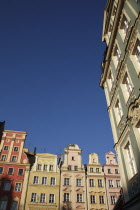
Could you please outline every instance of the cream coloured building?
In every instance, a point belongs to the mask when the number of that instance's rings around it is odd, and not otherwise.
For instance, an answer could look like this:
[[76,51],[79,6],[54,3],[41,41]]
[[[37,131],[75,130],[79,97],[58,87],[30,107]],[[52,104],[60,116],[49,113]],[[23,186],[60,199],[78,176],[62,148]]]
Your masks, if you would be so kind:
[[96,153],[91,153],[93,154],[89,154],[89,162],[87,165],[87,180],[86,178],[87,184],[87,194],[88,210],[94,210],[96,209],[101,210],[106,210],[108,209],[107,205],[106,194],[105,183],[104,178],[104,174],[102,171],[102,165],[99,163],[98,156]]
[[59,169],[57,165],[57,155],[55,155],[47,153],[37,153],[35,157],[35,162],[32,167],[30,172],[26,201],[26,210],[31,210],[35,209],[42,210],[58,210],[59,208],[59,190],[60,174]]
[[61,183],[60,190],[61,188],[60,195],[60,209],[73,210],[83,209],[87,209],[86,187],[85,175],[85,171],[83,163],[82,165],[82,160],[81,153],[82,151],[77,144],[69,144],[67,148],[64,149],[64,161],[61,167]]

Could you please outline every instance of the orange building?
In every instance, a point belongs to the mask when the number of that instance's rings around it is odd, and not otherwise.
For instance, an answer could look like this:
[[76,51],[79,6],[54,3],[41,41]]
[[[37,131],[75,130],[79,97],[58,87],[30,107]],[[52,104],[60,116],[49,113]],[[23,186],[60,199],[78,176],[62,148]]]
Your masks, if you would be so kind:
[[21,209],[20,210],[24,209],[24,203],[26,198],[27,182],[29,174],[29,170],[30,166],[28,159],[25,152],[24,145],[25,140],[27,133],[25,132],[14,131],[4,130],[0,146],[0,209],[5,210]]

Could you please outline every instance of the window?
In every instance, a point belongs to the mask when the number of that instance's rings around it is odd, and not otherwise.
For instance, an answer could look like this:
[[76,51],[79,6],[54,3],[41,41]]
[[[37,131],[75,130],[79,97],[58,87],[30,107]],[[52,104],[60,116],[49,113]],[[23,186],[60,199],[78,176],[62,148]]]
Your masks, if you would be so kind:
[[17,156],[12,156],[12,160],[14,163],[17,159]]
[[34,176],[33,184],[38,184],[39,178],[38,180],[38,176]]
[[8,171],[8,175],[12,175],[13,173],[13,168],[9,168]]
[[116,68],[120,60],[121,56],[120,49],[119,51],[117,44],[114,49],[114,59],[115,57],[114,64]]
[[51,177],[51,180],[50,185],[55,185],[55,177]]
[[11,182],[5,182],[4,185],[4,191],[10,191],[11,187]]
[[108,180],[109,186],[109,187],[113,187],[113,180]]
[[89,185],[90,187],[94,187],[94,179],[89,179]]
[[17,192],[21,191],[21,183],[16,183],[15,187],[15,191],[19,191]]
[[120,184],[120,180],[116,180],[116,185],[118,188],[121,187]]
[[74,161],[74,156],[72,156],[72,161]]
[[78,171],[78,166],[74,166],[74,170],[77,171]]
[[47,177],[42,177],[42,184],[45,185],[47,184]]
[[102,187],[102,180],[100,179],[98,179],[98,187]]
[[120,29],[123,31],[124,35],[126,35],[128,31],[129,27],[129,22],[126,17],[127,16],[123,15],[121,23],[121,25]]
[[4,173],[3,172],[3,167],[0,167],[0,174]]
[[108,169],[108,174],[111,174],[111,169]]
[[91,195],[90,198],[90,202],[91,204],[95,204],[95,195]]
[[118,174],[119,173],[118,169],[115,169],[115,174]]
[[90,172],[93,172],[93,168],[90,168]]
[[111,69],[108,76],[109,89],[111,90],[112,86],[113,86],[114,80],[113,75]]
[[114,205],[115,203],[115,196],[111,196],[111,204]]
[[118,8],[114,5],[113,7],[112,16],[115,16],[117,9]]
[[132,152],[132,149],[129,143],[128,143],[126,147],[125,147],[127,154],[128,160],[128,164],[131,172],[131,176],[134,176],[136,173],[136,171],[134,159]]
[[4,146],[4,150],[7,151],[8,150],[8,146]]
[[70,201],[70,198],[69,193],[64,193],[64,202],[66,202]]
[[50,165],[50,171],[53,171],[53,165]]
[[6,161],[6,155],[2,155],[2,156],[1,160],[4,161]]
[[49,203],[54,203],[54,194],[50,194],[49,199]]
[[104,196],[99,196],[99,202],[100,204],[104,204]]
[[42,170],[42,165],[40,164],[38,164],[38,170]]
[[17,210],[18,204],[18,202],[16,201],[12,201],[10,210]]
[[135,56],[138,63],[140,64],[140,40],[138,39],[137,38],[136,42],[133,52],[133,53]]
[[6,210],[7,205],[7,201],[1,200],[0,203],[0,210]]
[[68,168],[68,170],[71,170],[71,165],[69,165]]
[[14,152],[17,152],[18,151],[18,147],[14,147]]
[[77,202],[82,202],[82,194],[77,194]]
[[32,193],[31,198],[31,202],[36,202],[37,198],[37,193]]
[[96,168],[96,172],[99,173],[99,168]]
[[68,178],[64,178],[64,185],[70,185],[70,179]]
[[45,193],[41,193],[40,198],[40,203],[45,203],[46,199],[46,197]]
[[118,99],[115,105],[116,113],[116,114],[118,122],[121,120],[123,114],[122,111],[121,104],[120,106],[120,101]]
[[23,174],[23,169],[19,169],[18,174],[20,176],[24,175]]
[[127,97],[129,97],[133,89],[132,85],[129,78],[127,72],[125,75],[122,83],[124,84],[127,95]]
[[47,171],[47,165],[44,165],[44,170]]
[[82,179],[78,179],[77,178],[76,183],[77,186],[81,186],[82,184]]

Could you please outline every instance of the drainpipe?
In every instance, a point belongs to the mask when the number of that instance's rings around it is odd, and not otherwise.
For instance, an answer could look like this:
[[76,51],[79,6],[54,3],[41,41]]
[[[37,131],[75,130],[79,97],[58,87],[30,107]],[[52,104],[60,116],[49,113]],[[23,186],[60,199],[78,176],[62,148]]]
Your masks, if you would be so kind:
[[106,181],[105,172],[104,174],[105,186],[106,193],[106,197],[108,210],[109,210],[109,203],[108,199],[107,188]]

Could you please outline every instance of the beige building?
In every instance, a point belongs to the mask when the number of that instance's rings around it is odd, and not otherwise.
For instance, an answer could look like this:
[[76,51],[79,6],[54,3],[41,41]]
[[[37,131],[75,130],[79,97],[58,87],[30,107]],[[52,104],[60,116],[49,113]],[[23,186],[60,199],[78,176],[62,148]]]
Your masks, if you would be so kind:
[[26,201],[26,210],[38,209],[39,210],[58,210],[59,208],[59,191],[60,173],[57,164],[57,155],[55,155],[47,153],[41,153],[35,155],[35,162],[32,167],[30,172]]
[[102,171],[102,165],[99,163],[98,156],[96,153],[91,153],[93,154],[89,154],[89,162],[87,165],[87,194],[88,210],[98,209],[99,210],[105,210],[109,209],[107,207],[106,194],[104,178],[104,174]]
[[85,171],[84,166],[82,163],[82,159],[81,154],[82,150],[80,149],[78,145],[74,144],[69,144],[67,148],[64,149],[65,154],[64,155],[64,161],[61,167],[61,183],[60,190],[61,188],[60,195],[60,209],[74,210],[83,209],[87,209],[86,187],[85,175]]

